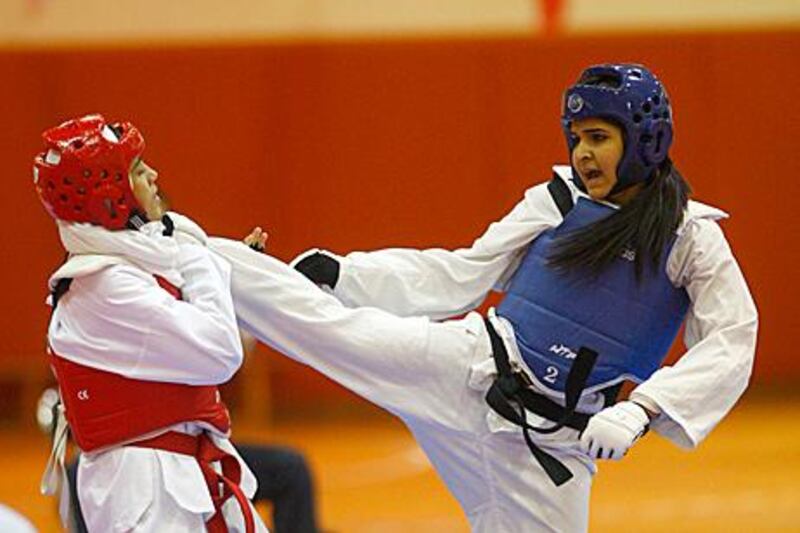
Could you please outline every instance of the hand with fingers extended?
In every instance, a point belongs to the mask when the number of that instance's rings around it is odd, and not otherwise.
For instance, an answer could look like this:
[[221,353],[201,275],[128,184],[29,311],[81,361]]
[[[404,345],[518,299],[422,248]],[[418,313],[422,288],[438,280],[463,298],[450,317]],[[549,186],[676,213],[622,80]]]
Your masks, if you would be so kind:
[[620,460],[634,443],[646,432],[650,419],[646,410],[637,403],[630,401],[622,401],[610,407],[605,408],[590,418],[589,422],[581,435],[580,444],[582,450],[594,459],[607,459]]
[[291,266],[316,284],[326,286],[332,290],[338,281],[340,272],[340,263],[332,254],[324,250],[316,249],[312,249],[300,255],[291,262]]
[[262,252],[265,250],[266,242],[268,238],[268,233],[262,230],[262,228],[257,226],[243,239],[243,242],[251,248],[257,251]]

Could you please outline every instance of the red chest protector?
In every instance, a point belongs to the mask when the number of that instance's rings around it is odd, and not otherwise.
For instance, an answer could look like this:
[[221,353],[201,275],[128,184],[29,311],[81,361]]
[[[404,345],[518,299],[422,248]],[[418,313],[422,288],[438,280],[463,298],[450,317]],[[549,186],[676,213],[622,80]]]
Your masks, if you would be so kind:
[[[72,362],[50,351],[52,367],[56,375],[71,431],[76,442],[83,451],[90,451],[130,441],[178,423],[191,421],[204,422],[226,433],[230,430],[230,420],[227,408],[221,400],[216,386],[200,386],[137,380]],[[177,299],[181,299],[181,291],[157,275],[158,284]],[[58,303],[55,297],[54,306]]]

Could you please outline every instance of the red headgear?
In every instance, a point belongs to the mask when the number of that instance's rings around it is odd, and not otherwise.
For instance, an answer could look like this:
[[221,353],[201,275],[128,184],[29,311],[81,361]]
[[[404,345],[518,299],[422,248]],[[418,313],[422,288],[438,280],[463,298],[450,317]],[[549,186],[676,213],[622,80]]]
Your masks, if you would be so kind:
[[138,130],[128,122],[108,124],[101,115],[88,115],[81,118],[68,121],[43,133],[46,150],[34,158],[34,182],[37,194],[51,216],[60,220],[92,223],[112,230],[124,228],[131,214],[143,210],[134,197],[129,177],[132,162],[141,155],[144,149],[144,139]]

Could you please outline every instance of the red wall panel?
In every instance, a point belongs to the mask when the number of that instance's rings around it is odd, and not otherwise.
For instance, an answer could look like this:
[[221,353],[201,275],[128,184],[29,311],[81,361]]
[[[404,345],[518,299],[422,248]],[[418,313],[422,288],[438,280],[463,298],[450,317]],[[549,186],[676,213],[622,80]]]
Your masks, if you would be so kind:
[[[561,92],[587,63],[606,61],[639,61],[652,66],[667,84],[675,104],[677,135],[673,156],[701,199],[732,212],[724,226],[749,281],[762,315],[756,379],[767,382],[800,378],[800,363],[789,348],[800,343],[800,320],[794,310],[799,293],[791,278],[800,257],[800,242],[793,222],[800,170],[796,147],[800,134],[797,103],[800,89],[800,32],[530,39],[443,40],[250,45],[241,47],[96,50],[0,51],[2,117],[0,156],[4,171],[2,242],[6,309],[0,316],[0,366],[41,358],[47,313],[44,303],[46,277],[62,258],[53,224],[38,204],[31,185],[30,158],[39,148],[39,131],[69,116],[95,111],[136,122],[148,137],[147,159],[160,171],[161,184],[176,208],[193,216],[214,234],[242,235],[256,223],[269,229],[271,252],[285,260],[313,244],[341,251],[394,245],[455,247],[467,244],[491,221],[506,213],[530,184],[548,178],[550,164],[566,159],[558,118]],[[276,366],[291,383],[297,367],[276,357]],[[323,380],[302,375],[297,385],[318,391]]]

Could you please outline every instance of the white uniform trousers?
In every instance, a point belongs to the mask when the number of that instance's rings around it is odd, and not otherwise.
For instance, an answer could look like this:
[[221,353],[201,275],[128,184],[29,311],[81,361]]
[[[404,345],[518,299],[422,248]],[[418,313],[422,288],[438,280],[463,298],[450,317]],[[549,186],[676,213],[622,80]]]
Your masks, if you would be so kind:
[[[205,521],[214,513],[207,487],[194,458],[160,450],[132,447],[120,447],[103,452],[80,455],[77,485],[81,510],[89,533],[131,532],[140,533],[201,533],[206,530]],[[236,498],[230,497],[221,508],[230,533],[245,533],[243,517]],[[254,508],[253,515],[257,533],[269,533]]]
[[[485,533],[580,532],[588,528],[588,505],[593,465],[577,446],[578,432],[567,427],[551,435],[535,436],[536,442],[570,468],[575,477],[560,487],[556,487],[528,450],[521,429],[499,418],[483,400],[495,369],[489,341],[482,317],[475,312],[460,320],[434,322],[422,317],[399,317],[375,308],[348,308],[287,265],[264,254],[256,254],[241,243],[214,238],[212,247],[233,265],[232,287],[237,315],[244,327],[264,342],[310,366],[400,418],[407,425],[466,514],[473,531]],[[533,414],[528,414],[531,424],[552,425]]]

